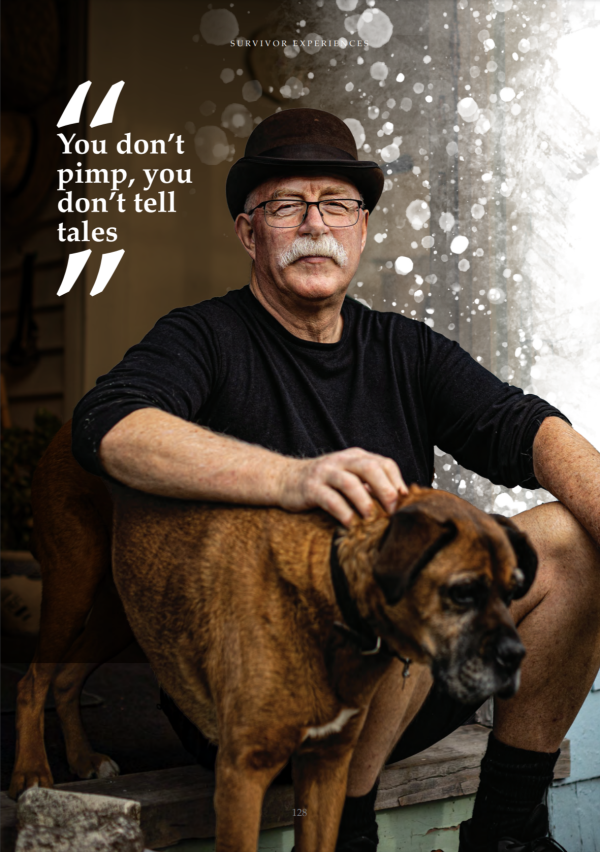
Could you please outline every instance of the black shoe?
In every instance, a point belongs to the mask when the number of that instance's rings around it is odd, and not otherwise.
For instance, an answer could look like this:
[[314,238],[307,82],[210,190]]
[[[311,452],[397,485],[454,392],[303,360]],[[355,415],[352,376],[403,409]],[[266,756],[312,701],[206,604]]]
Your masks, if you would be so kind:
[[[346,823],[343,817],[340,826],[340,832],[337,843],[335,852],[376,852],[378,845],[378,828],[374,810],[372,810],[357,832],[356,828],[345,829]],[[376,789],[373,793],[373,801],[376,794]]]
[[[357,835],[351,838],[339,839],[336,846],[335,852],[376,852],[378,845],[378,839],[377,826],[376,823],[365,834]],[[294,847],[291,851],[294,852]]]
[[[376,852],[378,843],[366,837],[361,836],[347,842],[342,845],[337,845],[335,852]],[[295,848],[294,846],[290,852],[294,852]]]
[[336,852],[376,852],[378,845],[377,839],[361,835],[361,836],[350,839],[340,844],[336,845]]
[[470,832],[471,820],[462,823],[460,829],[459,852],[567,852],[563,846],[549,836],[549,827],[548,812],[545,805],[538,805],[532,812],[520,832],[522,839],[505,836],[496,841],[482,844],[475,844],[470,838]]

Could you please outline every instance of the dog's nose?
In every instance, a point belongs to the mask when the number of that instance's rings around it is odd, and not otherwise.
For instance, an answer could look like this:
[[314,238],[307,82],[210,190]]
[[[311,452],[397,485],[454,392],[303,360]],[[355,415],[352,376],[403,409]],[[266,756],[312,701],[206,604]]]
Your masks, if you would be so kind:
[[519,639],[515,637],[505,635],[500,638],[496,646],[495,658],[498,665],[506,674],[512,674],[518,669],[522,660],[526,653],[523,645]]

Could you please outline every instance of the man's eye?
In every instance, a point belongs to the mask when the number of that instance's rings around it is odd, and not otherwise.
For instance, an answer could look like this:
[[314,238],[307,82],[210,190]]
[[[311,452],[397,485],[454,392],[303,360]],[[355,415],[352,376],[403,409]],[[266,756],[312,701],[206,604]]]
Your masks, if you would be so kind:
[[351,206],[342,202],[329,202],[324,206],[327,212],[340,214],[347,213]]
[[292,202],[275,205],[269,207],[269,212],[273,214],[280,215],[286,215],[295,212],[300,209],[302,205]]

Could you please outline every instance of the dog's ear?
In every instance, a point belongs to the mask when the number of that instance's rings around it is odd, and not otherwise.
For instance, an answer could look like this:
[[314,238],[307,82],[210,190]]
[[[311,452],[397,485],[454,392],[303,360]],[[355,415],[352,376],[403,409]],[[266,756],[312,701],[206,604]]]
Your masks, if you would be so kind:
[[501,515],[491,514],[490,516],[501,526],[508,537],[516,557],[518,566],[523,574],[523,580],[514,591],[513,599],[522,598],[530,588],[536,576],[538,561],[537,554],[530,541],[528,536],[524,533],[509,519]]
[[386,600],[389,604],[396,604],[415,581],[418,575],[437,553],[455,537],[457,530],[453,521],[440,522],[432,517],[417,505],[411,504],[394,514],[380,544],[380,552],[373,569],[374,576],[384,593]]

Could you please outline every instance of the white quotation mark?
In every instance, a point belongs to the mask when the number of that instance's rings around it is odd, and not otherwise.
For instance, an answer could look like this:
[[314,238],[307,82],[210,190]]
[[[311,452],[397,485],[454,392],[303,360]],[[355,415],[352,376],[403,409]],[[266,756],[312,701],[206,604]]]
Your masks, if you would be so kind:
[[[79,123],[86,96],[91,86],[91,80],[78,86],[57,123],[58,128]],[[67,267],[57,294],[61,297],[71,290],[91,255],[92,250],[88,249],[80,252],[69,254]],[[91,128],[112,123],[117,102],[125,83],[121,81],[111,86],[90,123]],[[125,253],[122,249],[112,252],[103,254],[99,270],[90,295],[95,296],[104,290]]]
[[[71,290],[92,253],[91,248],[80,252],[69,254],[68,263],[64,276],[57,294],[59,296],[65,295]],[[95,296],[103,291],[111,278],[125,252],[123,249],[117,251],[103,254],[99,270],[90,295]]]

